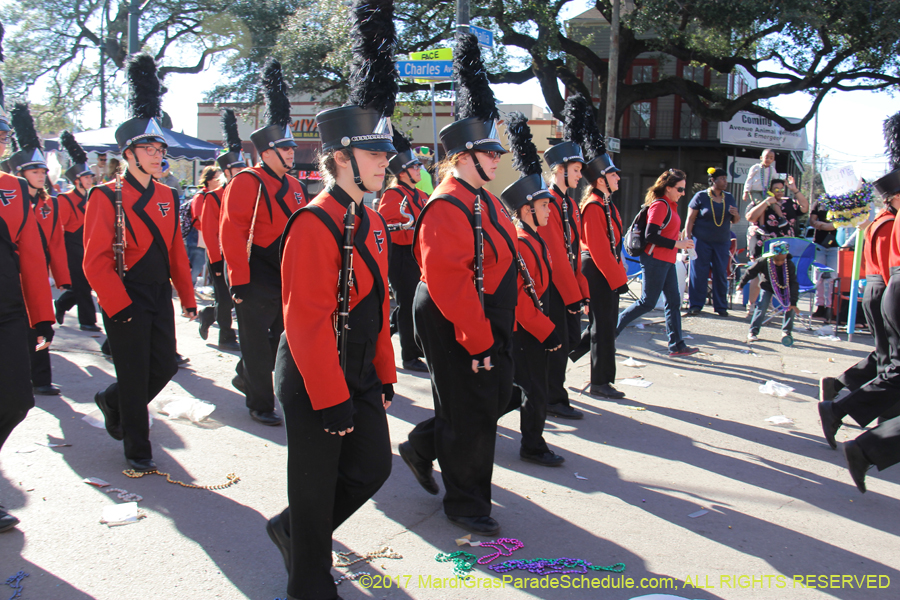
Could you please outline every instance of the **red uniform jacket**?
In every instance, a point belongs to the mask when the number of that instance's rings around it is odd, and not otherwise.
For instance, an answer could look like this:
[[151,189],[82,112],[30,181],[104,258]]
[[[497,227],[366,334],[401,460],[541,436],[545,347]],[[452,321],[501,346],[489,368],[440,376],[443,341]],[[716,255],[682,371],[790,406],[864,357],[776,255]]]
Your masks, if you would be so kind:
[[[293,359],[303,378],[314,409],[319,410],[340,404],[350,397],[337,352],[334,319],[338,307],[337,288],[342,262],[341,250],[330,228],[313,212],[306,210],[293,219],[284,236],[282,260],[282,296],[285,333]],[[352,284],[349,304],[351,312],[358,303],[372,292],[377,279],[358,247],[363,246],[377,266],[382,292],[382,316],[373,363],[377,374],[383,384],[394,384],[397,380],[389,322],[390,307],[387,286],[389,244],[385,223],[378,213],[364,206],[358,206],[357,211],[365,211],[365,219],[357,212],[356,220]],[[310,203],[310,207],[321,207],[331,219],[337,231],[343,233],[343,220],[351,199],[342,189],[336,188],[330,193],[324,190]]]
[[200,223],[206,191],[199,191],[194,197],[191,202],[191,215],[192,219],[191,226],[199,231],[200,229]]
[[76,188],[70,192],[58,195],[57,197],[63,229],[67,233],[76,233],[83,227],[86,207],[86,196],[82,196]]
[[[400,205],[406,200],[405,211],[417,219],[428,200],[427,194],[416,188],[410,188],[400,181],[397,186],[389,188],[384,192],[378,207],[378,211],[385,219],[388,224],[405,223],[409,220],[400,213]],[[396,245],[409,245],[413,244],[414,228],[405,230],[390,232],[392,243]]]
[[[623,264],[616,258],[610,245],[609,232],[604,205],[608,202],[602,195],[595,191],[589,201],[585,204],[583,212],[583,227],[582,250],[589,252],[591,258],[606,280],[612,290],[616,290],[627,283],[627,275]],[[617,248],[621,241],[623,228],[620,215],[615,205],[610,202],[609,206],[613,224],[613,243]]]
[[200,230],[203,237],[210,263],[216,263],[223,260],[219,238],[220,218],[223,188],[220,188],[206,193],[206,197],[203,203],[202,213],[200,221]]
[[[553,272],[553,284],[567,306],[589,297],[587,281],[581,271],[581,259],[579,250],[582,227],[582,216],[577,204],[562,193],[557,187],[553,186],[551,193],[551,208],[548,226],[541,229],[541,236],[547,244],[553,262],[556,266]],[[566,246],[563,217],[563,203],[566,201],[571,232],[571,251],[575,254],[576,264],[575,272],[571,267]]]
[[0,279],[3,283],[0,287],[0,316],[21,315],[23,299],[31,327],[41,322],[55,322],[54,313],[46,267],[46,260],[40,237],[28,199],[28,185],[25,180],[5,173],[0,173]]
[[[494,342],[490,324],[480,303],[474,281],[474,229],[470,217],[473,213],[476,190],[461,180],[448,176],[439,184],[417,222],[413,251],[422,271],[421,280],[426,283],[430,296],[444,317],[454,324],[456,340],[472,355],[478,355],[490,349]],[[517,239],[515,227],[497,198],[485,190],[489,202],[482,202],[482,218],[484,237],[484,290],[487,295],[495,292],[512,264],[515,256]],[[454,198],[467,212],[462,209],[443,195]]]
[[872,275],[880,274],[886,285],[890,279],[890,266],[900,264],[892,261],[892,230],[894,226],[895,214],[886,208],[880,212],[865,233],[864,257],[865,261],[865,272]]
[[[660,198],[665,202],[653,202],[648,212],[648,217],[647,221],[648,225],[652,223],[661,227],[669,213],[666,208],[667,204],[671,212],[671,217],[667,226],[660,231],[660,235],[677,242],[681,228],[681,220],[677,210],[677,202],[672,202],[665,198]],[[644,251],[649,255],[660,260],[671,263],[675,262],[678,252],[676,248],[667,248],[653,244],[648,244]]]
[[279,242],[288,220],[294,212],[309,203],[305,188],[297,179],[287,175],[279,179],[267,165],[245,169],[237,174],[225,189],[221,214],[219,238],[227,266],[230,285],[236,286],[250,283],[250,272],[247,250],[247,244],[261,179],[266,184],[259,197],[252,243],[255,248],[266,249]]
[[[151,179],[145,190],[129,171],[124,177],[122,195],[126,224],[124,261],[127,269],[136,266],[155,242],[168,256],[169,275],[176,289],[184,309],[195,309],[196,305],[189,264],[179,224],[179,199],[173,189]],[[115,238],[115,182],[109,182],[90,190],[85,217],[85,250],[83,266],[86,277],[92,289],[96,291],[101,307],[111,317],[133,303],[124,284],[116,272],[113,245]]]
[[[552,278],[552,260],[547,247],[541,236],[525,223],[520,223],[516,230],[519,250],[534,284],[535,290],[539,298],[543,298]],[[555,326],[548,316],[534,305],[532,298],[525,289],[523,273],[518,274],[518,294],[516,312],[516,321],[520,325],[540,342],[544,342],[553,330]],[[548,230],[544,226],[541,231]]]
[[47,195],[32,206],[34,215],[39,228],[45,252],[46,261],[58,289],[65,285],[71,285],[71,279],[68,267],[61,211],[57,200],[51,196]]

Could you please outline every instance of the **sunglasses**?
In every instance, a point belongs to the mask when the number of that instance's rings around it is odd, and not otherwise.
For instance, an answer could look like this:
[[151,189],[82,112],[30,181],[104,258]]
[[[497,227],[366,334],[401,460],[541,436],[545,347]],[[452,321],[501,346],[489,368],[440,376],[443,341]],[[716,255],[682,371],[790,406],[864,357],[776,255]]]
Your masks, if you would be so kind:
[[487,155],[487,156],[493,160],[497,160],[501,158],[503,154],[503,153],[496,151],[480,151]]
[[676,191],[680,193],[684,193],[685,191],[685,187],[675,187]]

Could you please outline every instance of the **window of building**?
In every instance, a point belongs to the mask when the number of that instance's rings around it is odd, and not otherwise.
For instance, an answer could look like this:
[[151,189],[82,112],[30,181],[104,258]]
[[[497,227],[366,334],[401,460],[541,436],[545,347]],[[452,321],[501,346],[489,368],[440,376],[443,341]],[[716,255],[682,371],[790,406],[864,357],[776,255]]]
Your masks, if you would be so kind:
[[[656,102],[652,100],[632,104],[625,115],[627,119],[627,138],[652,138],[654,134]],[[629,84],[653,83],[656,78],[656,64],[652,61],[636,61],[629,74],[628,80]]]

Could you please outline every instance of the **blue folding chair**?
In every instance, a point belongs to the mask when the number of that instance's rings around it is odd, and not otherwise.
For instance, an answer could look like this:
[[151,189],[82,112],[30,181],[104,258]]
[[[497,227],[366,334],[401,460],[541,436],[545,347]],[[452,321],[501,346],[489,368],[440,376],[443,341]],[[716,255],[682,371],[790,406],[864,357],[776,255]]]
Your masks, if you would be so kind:
[[626,252],[622,251],[621,254],[626,271],[627,280],[626,284],[629,285],[628,294],[632,300],[637,301],[640,297],[630,288],[630,284],[635,281],[642,281],[643,273],[643,267],[638,258],[633,257]]

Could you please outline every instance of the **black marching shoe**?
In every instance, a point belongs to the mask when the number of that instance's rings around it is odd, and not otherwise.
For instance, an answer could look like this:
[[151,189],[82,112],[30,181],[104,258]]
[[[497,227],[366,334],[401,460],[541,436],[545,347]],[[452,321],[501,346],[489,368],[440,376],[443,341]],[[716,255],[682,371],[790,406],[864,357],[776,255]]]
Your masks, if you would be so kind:
[[610,383],[597,386],[591,385],[589,391],[589,395],[611,399],[621,399],[626,397],[625,393],[614,388]]
[[819,386],[819,402],[832,402],[837,394],[835,387],[836,378],[830,377],[824,377],[820,379]]
[[408,440],[398,445],[398,451],[400,456],[412,472],[415,478],[425,491],[432,495],[436,495],[440,492],[433,476],[433,468],[430,462],[419,457]]
[[124,434],[119,415],[113,412],[106,400],[104,392],[100,391],[95,394],[94,399],[97,406],[100,410],[104,417],[105,427],[109,435],[115,440],[120,441],[124,439]]
[[564,403],[555,403],[553,404],[548,404],[547,409],[547,415],[565,419],[576,420],[583,419],[583,413]]
[[55,311],[55,317],[56,321],[59,325],[63,324],[66,312],[62,310],[59,306],[58,301],[54,301]]
[[51,396],[60,395],[60,389],[55,386],[51,385],[47,385],[45,386],[37,386],[33,388],[33,393],[38,395]]
[[413,371],[419,372],[423,372],[427,373],[428,369],[427,365],[420,359],[417,358],[411,361],[402,361],[402,365],[403,369]]
[[866,473],[873,465],[868,459],[859,445],[855,440],[850,440],[843,445],[844,454],[847,460],[849,472],[856,486],[861,493],[866,493],[866,488],[865,481]]
[[240,392],[246,396],[247,395],[247,389],[246,385],[244,381],[240,375],[235,375],[232,380],[232,386]]
[[725,309],[720,309],[715,311],[719,316],[724,317],[728,317],[729,315],[728,311]]
[[565,462],[565,458],[556,454],[549,449],[543,452],[537,453],[528,452],[524,449],[520,449],[520,458],[524,461],[544,466],[553,467],[560,466]]
[[200,311],[199,320],[199,335],[204,341],[207,340],[210,327],[215,321],[215,307],[209,306]]
[[101,328],[94,324],[81,324],[79,327],[81,331],[92,332],[96,333],[97,332],[101,332]]
[[282,417],[273,411],[259,411],[251,409],[250,408],[249,413],[252,419],[264,425],[271,426],[277,426],[282,424]]
[[0,533],[7,531],[15,527],[20,521],[19,519],[12,515],[8,513],[0,506]]
[[291,557],[291,550],[290,539],[285,532],[280,520],[280,515],[277,515],[267,521],[266,530],[269,537],[282,554],[286,570],[290,573]]
[[183,356],[176,352],[176,363],[179,368],[183,368],[187,366],[190,362],[190,358]]
[[835,435],[842,425],[842,420],[836,417],[832,408],[833,404],[830,400],[823,402],[819,402],[817,406],[824,436],[827,442],[832,449],[837,449],[837,444]]
[[150,472],[157,471],[157,467],[155,463],[152,459],[132,459],[126,458],[126,460],[131,469],[137,472]]
[[472,517],[447,515],[448,520],[459,527],[476,534],[489,537],[498,534],[500,530],[500,525],[496,520],[489,516]]

